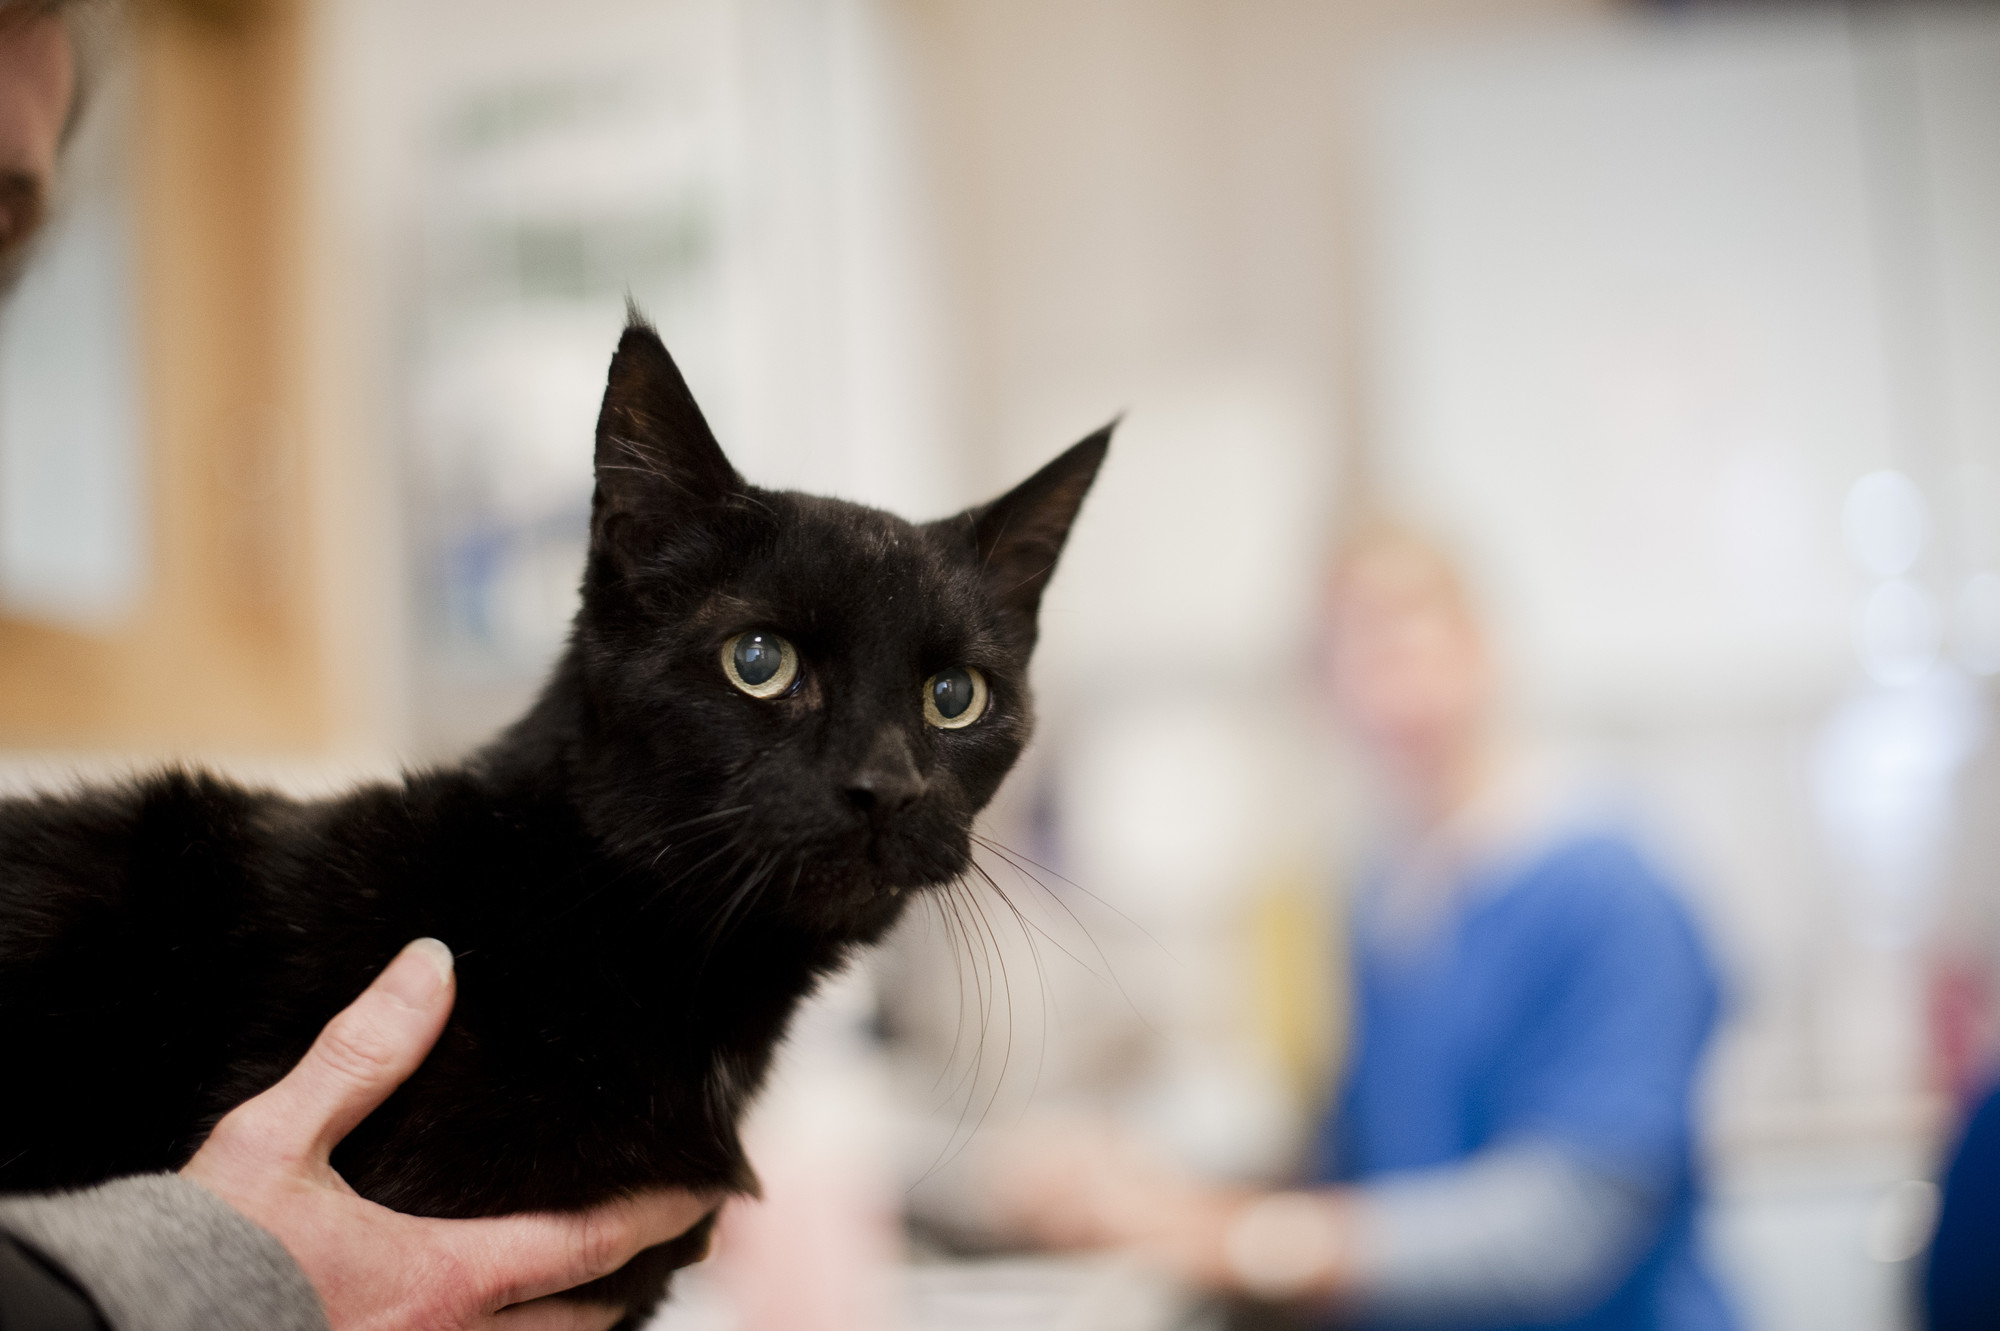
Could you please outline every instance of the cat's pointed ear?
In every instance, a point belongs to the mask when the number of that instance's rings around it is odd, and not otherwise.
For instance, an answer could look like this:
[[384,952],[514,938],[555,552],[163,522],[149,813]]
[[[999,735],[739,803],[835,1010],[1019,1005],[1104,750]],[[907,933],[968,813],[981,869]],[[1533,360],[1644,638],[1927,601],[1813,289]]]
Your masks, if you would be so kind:
[[648,549],[667,530],[719,504],[743,488],[743,482],[723,454],[684,379],[655,330],[629,305],[628,323],[612,361],[596,431],[595,458],[596,486],[592,515],[593,542],[616,554],[633,555]]
[[989,589],[1027,646],[1032,647],[1037,637],[1037,617],[1041,599],[1079,509],[1107,453],[1110,438],[1119,421],[1115,419],[1058,456],[1008,493],[965,514],[974,548]]

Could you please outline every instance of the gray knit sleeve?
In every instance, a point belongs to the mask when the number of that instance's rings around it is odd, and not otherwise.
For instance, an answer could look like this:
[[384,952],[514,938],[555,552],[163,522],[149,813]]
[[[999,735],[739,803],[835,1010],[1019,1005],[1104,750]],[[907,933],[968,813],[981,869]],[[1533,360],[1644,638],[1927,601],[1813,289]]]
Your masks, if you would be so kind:
[[1458,1164],[1379,1179],[1358,1189],[1360,1235],[1355,1305],[1377,1317],[1392,1321],[1463,1318],[1539,1321],[1579,1312],[1614,1288],[1638,1255],[1663,1201],[1654,1190],[1587,1165],[1562,1148],[1541,1142],[1494,1148]]
[[309,1281],[278,1240],[202,1186],[174,1175],[141,1175],[72,1193],[0,1196],[0,1229],[61,1268],[88,1294],[115,1331],[330,1331],[326,1315]]

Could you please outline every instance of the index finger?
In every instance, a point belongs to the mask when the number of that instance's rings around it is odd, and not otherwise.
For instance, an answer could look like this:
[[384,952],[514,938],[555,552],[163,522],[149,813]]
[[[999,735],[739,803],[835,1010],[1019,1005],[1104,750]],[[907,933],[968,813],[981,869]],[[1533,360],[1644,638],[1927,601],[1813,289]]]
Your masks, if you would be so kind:
[[448,1227],[449,1244],[471,1276],[481,1306],[489,1310],[568,1290],[619,1269],[639,1252],[681,1236],[721,1203],[718,1197],[679,1190],[658,1190],[612,1201],[580,1213],[528,1213],[487,1218],[429,1222]]

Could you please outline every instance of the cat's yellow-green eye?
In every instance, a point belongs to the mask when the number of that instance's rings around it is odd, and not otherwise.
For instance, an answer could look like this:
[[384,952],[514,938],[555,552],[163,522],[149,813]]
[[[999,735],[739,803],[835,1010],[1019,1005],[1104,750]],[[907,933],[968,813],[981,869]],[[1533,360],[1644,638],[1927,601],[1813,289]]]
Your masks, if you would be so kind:
[[989,698],[988,685],[982,673],[971,666],[955,666],[934,675],[923,685],[923,716],[929,725],[942,729],[962,728],[978,720],[987,709]]
[[737,689],[755,698],[772,698],[788,690],[798,676],[799,658],[795,646],[779,635],[766,631],[753,631],[737,635],[724,644],[721,653],[721,661],[725,675]]

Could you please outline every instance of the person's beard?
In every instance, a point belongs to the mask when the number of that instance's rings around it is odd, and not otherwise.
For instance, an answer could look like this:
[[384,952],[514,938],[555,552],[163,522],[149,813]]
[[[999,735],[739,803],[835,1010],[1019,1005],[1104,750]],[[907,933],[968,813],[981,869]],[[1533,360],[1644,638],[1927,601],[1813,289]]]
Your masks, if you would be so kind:
[[46,218],[47,204],[43,183],[36,175],[16,169],[0,171],[0,301],[10,294],[26,268]]

